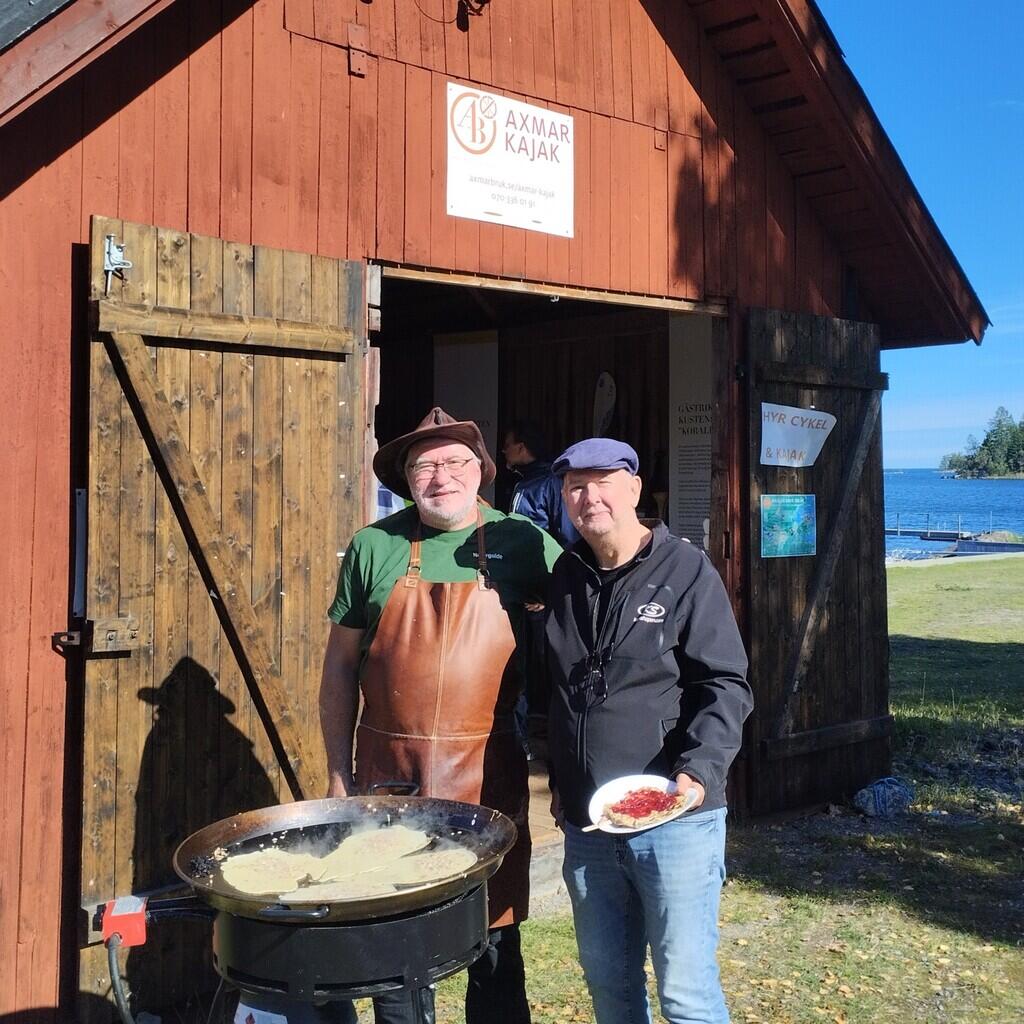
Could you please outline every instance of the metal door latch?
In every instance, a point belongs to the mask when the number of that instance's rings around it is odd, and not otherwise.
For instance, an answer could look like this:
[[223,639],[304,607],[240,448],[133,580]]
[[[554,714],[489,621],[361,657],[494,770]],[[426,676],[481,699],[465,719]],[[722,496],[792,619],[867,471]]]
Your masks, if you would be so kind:
[[66,631],[52,634],[51,639],[51,646],[54,651],[65,656],[69,653],[68,649],[74,647],[80,647],[82,644],[82,631]]
[[131,261],[124,259],[126,245],[117,243],[115,235],[108,233],[105,237],[103,270],[105,275],[105,296],[109,296],[112,276],[116,276],[124,282],[125,278],[124,271],[131,269],[133,265]]

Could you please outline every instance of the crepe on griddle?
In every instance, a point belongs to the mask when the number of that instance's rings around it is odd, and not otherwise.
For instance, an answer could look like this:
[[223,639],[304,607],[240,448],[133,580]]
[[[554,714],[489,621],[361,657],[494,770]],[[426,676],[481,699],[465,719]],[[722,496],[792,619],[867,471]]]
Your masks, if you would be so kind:
[[[476,863],[476,855],[471,851],[454,846],[424,851],[432,841],[427,832],[398,824],[388,827],[361,831],[348,836],[334,849],[322,857],[270,847],[228,857],[221,865],[222,878],[234,888],[251,895],[280,895],[282,902],[334,902],[395,893],[397,886],[421,885],[465,872]],[[302,881],[312,881],[311,885],[301,886]]]
[[310,872],[314,880],[321,882],[341,881],[390,864],[429,845],[432,838],[424,831],[399,824],[393,826],[358,832],[348,836],[332,851],[316,861],[316,865]]
[[470,869],[477,861],[477,855],[466,848],[453,847],[421,852],[408,856],[388,866],[387,875],[395,884],[408,885],[422,884],[456,875]]
[[467,849],[453,847],[419,852],[367,868],[339,879],[309,885],[281,895],[280,902],[288,904],[299,902],[336,902],[391,894],[397,891],[397,887],[421,885],[453,876],[470,869],[477,861],[476,854]]
[[281,894],[279,898],[282,903],[289,904],[300,902],[335,902],[391,894],[397,890],[382,869],[374,868],[363,873],[343,880],[315,884]]
[[251,895],[275,895],[283,891],[296,888],[301,880],[316,872],[319,860],[308,853],[291,852],[272,846],[265,848],[229,856],[220,863],[221,875],[225,882],[238,891]]

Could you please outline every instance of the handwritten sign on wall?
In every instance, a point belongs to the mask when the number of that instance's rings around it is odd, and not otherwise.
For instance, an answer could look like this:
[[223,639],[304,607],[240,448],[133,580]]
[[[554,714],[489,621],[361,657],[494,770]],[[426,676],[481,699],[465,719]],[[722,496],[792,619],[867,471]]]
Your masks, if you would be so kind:
[[769,403],[761,403],[761,420],[762,426],[760,464],[795,467],[813,466],[836,422],[836,417],[828,413],[813,409],[805,409]]

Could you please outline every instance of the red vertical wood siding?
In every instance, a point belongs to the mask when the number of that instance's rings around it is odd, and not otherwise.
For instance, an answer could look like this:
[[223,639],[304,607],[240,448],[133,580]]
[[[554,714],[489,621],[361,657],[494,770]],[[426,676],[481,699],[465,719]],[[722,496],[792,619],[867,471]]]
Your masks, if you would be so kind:
[[[350,83],[347,53],[335,47],[324,46],[321,63],[321,86],[322,94],[319,163],[318,254],[337,258],[348,252],[349,136]],[[404,76],[404,68],[399,64],[400,73]],[[390,135],[398,135],[393,126]]]
[[[284,12],[282,0],[263,0],[254,6],[253,69],[253,111],[251,128],[253,151],[252,190],[252,239],[237,239],[255,244],[284,248],[287,244],[287,223],[290,195],[290,163],[291,127],[288,116],[291,71],[289,35],[282,27]],[[233,140],[221,139],[221,146],[230,146]],[[186,225],[168,225],[181,228]]]
[[[404,65],[390,60],[381,60],[378,71],[378,100],[379,122],[387,128],[378,132],[377,165],[378,191],[388,200],[379,205],[377,213],[377,253],[379,258],[398,262],[404,259],[405,193],[404,187],[406,162],[405,127],[406,121],[406,70]],[[327,118],[338,118],[338,110],[331,106],[330,98],[326,96],[324,106]],[[331,176],[331,166],[323,166],[322,177],[329,180]],[[341,83],[347,88],[347,73]]]
[[[220,154],[225,141],[221,132],[221,46],[219,5],[202,0],[189,0],[191,51],[188,60],[188,219],[196,232],[216,236],[220,234]],[[118,214],[126,219],[151,223],[151,215],[137,217],[124,207]],[[152,164],[147,160],[141,173],[152,174]]]
[[[158,224],[182,224],[187,217],[190,173],[189,156],[189,9],[183,5],[174,5],[161,29],[163,44],[174,66],[154,85],[154,123],[157,128],[154,138],[155,152],[151,163],[153,180],[153,221]],[[236,184],[237,192],[227,197],[222,194],[217,205],[222,209],[233,210],[244,206],[246,210],[244,226],[234,223],[229,226],[249,231],[248,202],[241,203],[240,186]],[[220,180],[227,178],[239,183],[235,160],[237,148],[227,152],[218,146],[222,161]],[[226,121],[235,108],[235,97],[229,93],[226,82],[223,92],[223,115]],[[222,39],[224,50],[229,53],[235,37],[235,28],[231,25]],[[251,13],[248,18],[250,40],[247,79],[251,81]],[[251,101],[242,115],[247,125],[251,123]]]
[[[55,1003],[61,866],[52,823],[60,819],[63,757],[78,758],[78,737],[64,737],[64,662],[50,649],[49,635],[67,623],[72,245],[87,242],[90,212],[336,257],[376,258],[415,265],[695,299],[727,297],[797,311],[836,314],[840,287],[840,252],[796,193],[793,180],[684,5],[666,0],[531,0],[520,5],[494,3],[464,31],[438,22],[452,6],[437,0],[409,3],[305,0],[194,0],[170,8],[0,132],[0,238],[24,240],[24,259],[0,262],[0,322],[18,326],[0,337],[8,377],[8,443],[0,449],[0,476],[13,499],[0,506],[0,614],[8,626],[0,640],[0,1014]],[[567,112],[575,118],[576,235],[572,240],[451,218],[445,210],[445,82],[456,79]],[[366,74],[350,75],[346,25],[354,20],[369,28]],[[41,822],[49,822],[47,849],[40,848]]]
[[[378,130],[377,107],[377,62],[370,62],[364,77],[350,77],[349,181],[349,226],[348,251],[353,258],[369,258],[375,256],[376,244],[377,177],[376,152]],[[429,164],[429,138],[427,147],[411,156]]]
[[405,259],[410,262],[430,264],[430,190],[431,184],[429,158],[431,142],[431,76],[428,71],[409,66],[406,73],[405,164]]
[[447,266],[456,266],[456,226],[459,220],[448,215],[443,170],[446,159],[445,149],[447,138],[447,99],[446,76],[442,74],[432,74],[430,82],[430,136],[429,147],[420,157],[427,166],[430,177],[430,221],[431,257]]
[[291,39],[291,64],[290,119],[293,124],[289,174],[292,185],[289,194],[288,248],[300,252],[316,252],[318,242],[318,233],[321,79],[322,45],[303,36],[293,35]]
[[[0,205],[0,239],[21,239],[21,258],[0,269],[0,322],[6,324],[2,344],[7,380],[8,437],[0,458],[6,496],[0,504],[0,526],[5,542],[0,548],[0,612],[6,625],[0,633],[0,966],[0,1015],[56,1004],[62,853],[58,827],[63,811],[62,785],[66,686],[62,661],[51,652],[49,635],[67,622],[69,495],[68,483],[70,360],[69,294],[72,269],[71,242],[80,238],[85,151],[79,144],[51,154],[51,139],[74,129],[82,114],[83,94],[81,81],[41,101],[35,111],[41,130],[23,139],[17,149],[7,149],[0,180],[6,197]],[[118,163],[108,166],[105,174],[117,177]],[[20,179],[25,184],[9,192],[10,186]]]

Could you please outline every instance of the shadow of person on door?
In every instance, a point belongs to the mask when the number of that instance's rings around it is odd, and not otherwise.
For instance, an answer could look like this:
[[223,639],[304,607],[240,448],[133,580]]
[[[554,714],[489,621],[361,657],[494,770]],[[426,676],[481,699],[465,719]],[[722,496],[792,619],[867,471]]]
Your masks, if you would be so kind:
[[[138,698],[154,707],[153,724],[145,742],[139,769],[133,848],[133,892],[140,893],[179,883],[172,866],[173,852],[184,839],[207,824],[242,811],[277,804],[278,794],[249,737],[263,728],[247,700],[236,702],[220,689],[214,676],[193,658],[181,658],[159,687],[140,688]],[[201,921],[169,920],[153,929],[147,944],[130,950],[126,969],[135,1009],[156,1010],[189,1002],[207,1005],[216,983],[210,949],[211,924]]]

